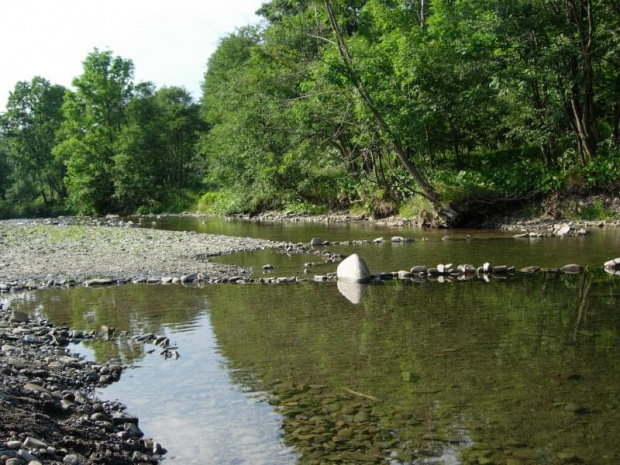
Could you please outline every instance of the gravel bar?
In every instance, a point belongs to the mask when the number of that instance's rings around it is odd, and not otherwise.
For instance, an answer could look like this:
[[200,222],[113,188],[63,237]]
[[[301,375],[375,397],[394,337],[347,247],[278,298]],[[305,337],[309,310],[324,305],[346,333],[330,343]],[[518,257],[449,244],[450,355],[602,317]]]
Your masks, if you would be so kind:
[[250,273],[240,267],[211,263],[210,257],[238,252],[270,248],[284,248],[287,244],[264,240],[239,237],[148,229],[77,225],[4,222],[0,224],[0,283],[16,281],[60,282],[74,280],[79,282],[94,278],[109,278],[129,280],[168,276],[174,278],[199,274],[205,278],[223,278]]

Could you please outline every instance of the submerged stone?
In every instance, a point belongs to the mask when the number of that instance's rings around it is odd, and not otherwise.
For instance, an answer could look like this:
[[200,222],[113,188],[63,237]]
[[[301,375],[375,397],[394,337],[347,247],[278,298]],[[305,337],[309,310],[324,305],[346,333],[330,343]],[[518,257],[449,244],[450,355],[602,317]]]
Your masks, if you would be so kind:
[[561,269],[562,272],[570,274],[575,274],[580,273],[584,271],[584,267],[582,265],[576,264],[570,264],[563,266]]

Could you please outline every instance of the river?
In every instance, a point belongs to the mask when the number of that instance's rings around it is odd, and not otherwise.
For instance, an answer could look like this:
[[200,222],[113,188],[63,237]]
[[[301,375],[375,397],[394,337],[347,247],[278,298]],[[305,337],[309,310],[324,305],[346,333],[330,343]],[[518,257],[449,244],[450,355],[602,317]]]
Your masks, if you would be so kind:
[[[372,227],[367,225],[267,224],[209,218],[159,219],[156,227],[307,243],[313,236],[336,242],[384,237],[381,244],[327,246],[332,252],[361,254],[373,273],[441,263],[459,263],[554,267],[576,262],[588,267],[583,274],[519,274],[504,279],[409,282],[390,281],[346,288],[330,282],[268,285],[147,286],[46,290],[9,296],[13,307],[80,329],[97,329],[103,324],[134,333],[166,334],[182,355],[176,360],[162,358],[156,348],[125,337],[72,347],[87,356],[102,362],[116,357],[129,366],[120,381],[100,391],[101,397],[121,400],[140,420],[142,429],[168,448],[166,464],[317,464],[321,463],[466,464],[588,463],[611,464],[620,462],[620,415],[617,388],[620,384],[620,278],[603,273],[602,262],[620,256],[620,230],[596,230],[585,237],[518,239],[497,231],[428,231]],[[334,271],[337,264],[322,262],[321,255],[292,255],[263,251],[217,258],[223,262],[253,266],[256,277],[263,274],[261,266],[268,263],[276,268],[266,276],[310,276]],[[389,238],[396,235],[414,238],[415,242],[392,244]]]

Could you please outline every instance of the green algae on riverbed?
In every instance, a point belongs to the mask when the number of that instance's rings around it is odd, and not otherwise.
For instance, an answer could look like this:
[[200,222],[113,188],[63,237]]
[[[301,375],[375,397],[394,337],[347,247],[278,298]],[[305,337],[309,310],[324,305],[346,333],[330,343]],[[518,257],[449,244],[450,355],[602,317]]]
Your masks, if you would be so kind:
[[[304,455],[300,463],[318,463],[340,452],[342,461],[351,460],[344,452],[358,451],[374,457],[392,454],[406,462],[411,459],[440,454],[451,449],[480,463],[532,462],[559,463],[581,460],[590,463],[616,463],[620,457],[617,445],[619,404],[614,387],[619,386],[620,318],[617,311],[620,283],[616,278],[584,275],[569,277],[528,277],[486,285],[480,282],[415,286],[369,286],[362,304],[356,307],[334,293],[334,288],[231,290],[224,288],[211,296],[212,320],[221,348],[234,367],[249,371],[276,394],[276,403],[286,415],[286,442],[298,446]],[[338,432],[350,428],[354,440],[344,442]],[[360,422],[354,416],[363,411],[367,414]],[[281,298],[286,305],[273,306]],[[326,386],[319,391],[313,385]]]

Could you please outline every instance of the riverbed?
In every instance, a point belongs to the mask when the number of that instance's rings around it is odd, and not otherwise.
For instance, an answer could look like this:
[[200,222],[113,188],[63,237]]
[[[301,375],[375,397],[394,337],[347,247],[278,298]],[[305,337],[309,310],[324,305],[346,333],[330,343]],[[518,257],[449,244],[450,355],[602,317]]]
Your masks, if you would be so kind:
[[[346,225],[272,225],[198,218],[185,227],[201,233],[248,235],[265,240],[308,243],[313,236],[340,243],[317,248],[319,253],[289,254],[265,250],[215,258],[219,262],[253,267],[255,277],[295,276],[309,280],[292,284],[152,285],[140,284],[99,288],[50,289],[2,297],[20,310],[50,318],[54,323],[87,330],[107,325],[130,334],[107,341],[93,341],[73,348],[99,362],[116,359],[128,366],[120,381],[100,391],[100,396],[121,400],[140,420],[143,431],[168,447],[167,463],[267,464],[320,463],[470,463],[474,464],[579,463],[613,464],[620,460],[618,399],[620,342],[620,279],[603,271],[602,262],[620,255],[620,237],[617,230],[593,230],[585,236],[517,239],[511,234],[494,231],[431,232],[412,229]],[[544,273],[447,280],[388,280],[354,288],[354,296],[334,282],[313,282],[312,276],[332,272],[338,264],[323,261],[323,251],[364,256],[373,274],[441,263],[461,263],[553,267],[579,262],[587,271],[578,274]],[[178,359],[164,358],[156,347],[137,341],[131,334],[166,334],[181,355]],[[415,241],[391,243],[391,236],[409,237]],[[264,264],[271,264],[274,270],[262,271]]]

